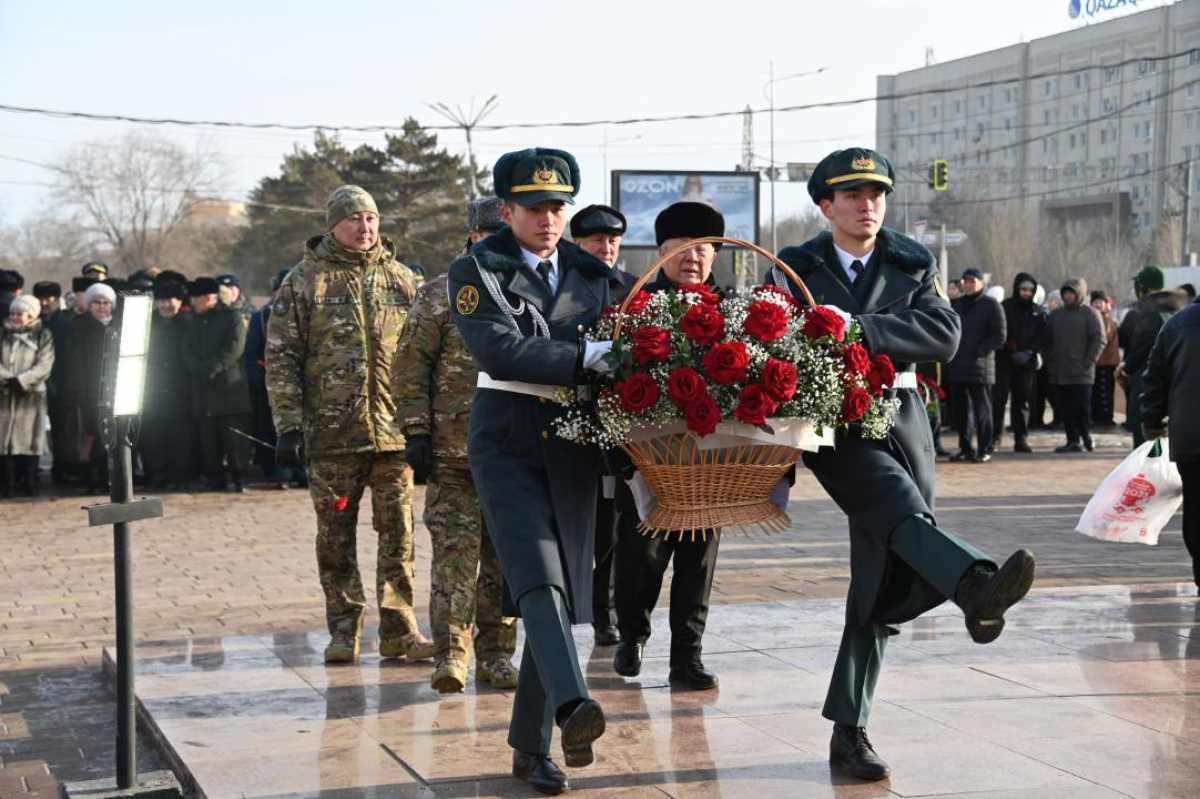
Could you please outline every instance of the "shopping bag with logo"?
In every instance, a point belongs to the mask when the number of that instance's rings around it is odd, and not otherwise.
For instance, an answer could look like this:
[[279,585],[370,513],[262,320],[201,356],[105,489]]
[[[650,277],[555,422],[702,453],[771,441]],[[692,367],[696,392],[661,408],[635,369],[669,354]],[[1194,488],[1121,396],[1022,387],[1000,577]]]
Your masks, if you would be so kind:
[[1105,478],[1085,508],[1076,527],[1076,531],[1099,540],[1153,545],[1157,543],[1160,532],[1182,504],[1182,483],[1177,467],[1169,458],[1168,443],[1165,438],[1146,442],[1137,448]]

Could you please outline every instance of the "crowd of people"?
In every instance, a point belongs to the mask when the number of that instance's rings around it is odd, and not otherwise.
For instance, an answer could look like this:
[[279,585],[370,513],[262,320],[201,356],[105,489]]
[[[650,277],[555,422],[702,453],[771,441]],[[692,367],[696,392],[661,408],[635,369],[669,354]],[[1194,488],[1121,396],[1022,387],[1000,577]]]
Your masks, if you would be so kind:
[[234,274],[189,278],[175,271],[151,269],[117,280],[103,262],[88,262],[66,292],[57,281],[37,281],[26,294],[24,276],[13,270],[0,271],[0,314],[5,320],[0,337],[0,496],[35,496],[44,480],[43,465],[52,484],[96,494],[109,493],[109,432],[102,408],[101,384],[107,333],[117,307],[119,291],[152,293],[154,301],[142,409],[135,437],[135,481],[155,490],[244,490],[252,474],[278,488],[307,485],[303,468],[278,468],[274,461],[275,434],[264,379],[265,328],[271,307],[254,310],[247,301]]
[[1031,453],[1030,430],[1061,430],[1067,440],[1053,450],[1057,453],[1092,452],[1096,446],[1092,431],[1119,431],[1114,415],[1118,388],[1124,393],[1126,416],[1124,429],[1133,434],[1135,447],[1143,441],[1140,411],[1143,377],[1152,345],[1164,321],[1195,298],[1195,289],[1189,284],[1167,291],[1163,269],[1149,265],[1135,275],[1132,288],[1136,300],[1119,309],[1108,291],[1090,290],[1084,278],[1071,278],[1048,294],[1033,275],[1019,272],[1006,299],[1002,287],[988,285],[986,273],[970,267],[947,286],[952,306],[962,319],[962,339],[954,358],[940,370],[952,428],[958,435],[958,452],[945,451],[940,440],[941,418],[931,397],[931,417],[938,454],[956,462],[987,463],[1003,441],[1008,415],[1014,452]]

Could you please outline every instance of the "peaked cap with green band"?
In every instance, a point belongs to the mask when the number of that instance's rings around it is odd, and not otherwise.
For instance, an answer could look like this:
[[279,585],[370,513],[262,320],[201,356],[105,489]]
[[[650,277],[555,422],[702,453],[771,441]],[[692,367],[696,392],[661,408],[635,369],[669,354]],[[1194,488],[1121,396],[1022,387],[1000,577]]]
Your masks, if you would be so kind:
[[881,185],[888,194],[893,190],[895,175],[892,164],[886,157],[874,150],[863,148],[849,148],[831,153],[819,162],[811,174],[807,186],[811,198],[816,203],[835,190],[847,190],[870,184]]
[[557,201],[573,204],[580,187],[580,172],[578,164],[572,155],[564,150],[536,147],[503,154],[496,162],[493,169],[494,186],[496,194],[500,198],[526,207],[549,201]]

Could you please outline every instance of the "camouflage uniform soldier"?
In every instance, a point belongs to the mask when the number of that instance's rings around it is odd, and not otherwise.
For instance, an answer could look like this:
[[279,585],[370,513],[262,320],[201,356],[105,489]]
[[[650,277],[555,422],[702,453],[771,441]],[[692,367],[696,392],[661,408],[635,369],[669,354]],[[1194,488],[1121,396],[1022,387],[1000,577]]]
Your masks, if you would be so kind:
[[[477,678],[499,688],[516,688],[517,673],[510,661],[516,646],[516,619],[501,614],[503,587],[500,565],[484,524],[468,463],[467,438],[470,409],[477,379],[477,367],[453,323],[447,295],[447,278],[443,274],[419,288],[394,361],[392,390],[396,403],[396,417],[407,440],[406,457],[415,470],[429,472],[424,519],[433,545],[431,616],[436,662],[430,684],[441,693],[461,692],[465,686],[475,624],[480,631],[474,642]],[[489,198],[472,203],[471,244],[504,224],[499,219],[500,200]]]
[[378,235],[378,212],[373,197],[357,186],[342,186],[329,197],[326,219],[330,232],[308,240],[304,259],[292,269],[273,304],[266,349],[268,393],[278,434],[277,461],[281,466],[299,466],[303,447],[318,524],[316,551],[331,640],[325,652],[326,663],[355,661],[366,602],[356,559],[356,528],[359,504],[366,486],[372,489],[373,525],[379,537],[376,589],[380,615],[380,654],[384,657],[431,658],[433,644],[421,634],[413,609],[413,472],[403,459],[405,441],[396,422],[389,387],[392,360],[415,293],[413,272],[396,260],[394,243]]

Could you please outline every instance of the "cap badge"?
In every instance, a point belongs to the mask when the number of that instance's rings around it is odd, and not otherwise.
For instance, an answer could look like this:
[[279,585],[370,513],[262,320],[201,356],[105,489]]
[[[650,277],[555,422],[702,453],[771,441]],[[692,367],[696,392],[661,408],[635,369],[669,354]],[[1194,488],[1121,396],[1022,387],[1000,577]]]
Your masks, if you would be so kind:
[[544,166],[534,171],[532,179],[535,184],[543,185],[552,184],[559,182],[558,177],[554,169]]
[[872,158],[866,157],[861,157],[853,160],[852,163],[852,168],[859,171],[874,171],[876,167],[876,163]]

